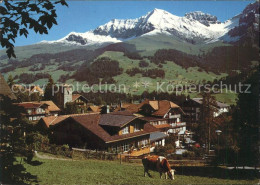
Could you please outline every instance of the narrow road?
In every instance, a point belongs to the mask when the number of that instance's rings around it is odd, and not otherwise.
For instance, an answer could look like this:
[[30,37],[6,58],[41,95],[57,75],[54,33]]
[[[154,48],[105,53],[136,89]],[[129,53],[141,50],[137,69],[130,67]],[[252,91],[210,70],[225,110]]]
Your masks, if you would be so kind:
[[54,157],[47,155],[43,154],[39,154],[36,150],[35,152],[35,156],[41,159],[45,159],[58,160],[64,160],[75,161],[75,160],[67,158],[62,158]]

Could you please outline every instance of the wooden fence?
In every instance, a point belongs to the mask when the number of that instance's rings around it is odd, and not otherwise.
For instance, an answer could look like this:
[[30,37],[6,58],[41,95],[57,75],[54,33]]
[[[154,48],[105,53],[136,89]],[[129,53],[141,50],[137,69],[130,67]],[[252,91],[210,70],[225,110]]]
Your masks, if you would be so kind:
[[83,159],[92,159],[109,160],[117,160],[118,158],[118,154],[114,153],[104,152],[106,151],[101,151],[86,149],[72,148],[72,158]]
[[[71,157],[75,159],[90,159],[109,160],[116,160],[120,161],[120,165],[123,162],[133,163],[137,163],[142,164],[141,159],[148,154],[144,154],[139,156],[133,156],[130,154],[121,154],[113,153],[102,151],[86,149],[74,148],[72,148]],[[179,160],[173,159],[168,159],[169,162],[171,166],[205,166],[209,164],[211,160],[211,156],[208,157],[204,159],[199,158],[189,159],[183,159]]]
[[[205,166],[209,164],[207,160],[205,159],[201,159],[189,160],[191,159],[183,160],[176,160],[168,159],[168,160],[170,164],[170,165],[175,166]],[[145,155],[141,156],[126,156],[125,158],[125,162],[134,163],[142,163],[141,160]]]

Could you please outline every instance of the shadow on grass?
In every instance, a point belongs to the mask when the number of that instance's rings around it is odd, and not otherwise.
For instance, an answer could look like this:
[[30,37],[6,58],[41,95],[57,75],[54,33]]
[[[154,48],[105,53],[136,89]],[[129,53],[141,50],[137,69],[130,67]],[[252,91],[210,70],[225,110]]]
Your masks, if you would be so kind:
[[42,162],[41,162],[37,160],[35,161],[27,161],[27,163],[33,166],[38,166],[44,163]]
[[178,175],[197,176],[214,178],[229,179],[231,179],[250,180],[259,178],[259,172],[258,170],[238,169],[227,169],[219,167],[201,166],[203,167],[193,166],[172,166],[172,168],[176,170],[176,174]]
[[6,184],[27,184],[38,183],[37,176],[30,173],[26,171],[26,170],[22,164],[17,164],[12,166],[11,166],[2,170],[1,173],[2,177],[1,179],[1,183]]

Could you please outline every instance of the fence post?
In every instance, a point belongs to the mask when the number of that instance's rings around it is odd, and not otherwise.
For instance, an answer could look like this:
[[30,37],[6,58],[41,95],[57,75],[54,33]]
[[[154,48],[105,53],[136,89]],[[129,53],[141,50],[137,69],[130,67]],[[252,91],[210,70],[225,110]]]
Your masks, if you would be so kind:
[[122,163],[122,154],[120,152],[120,166]]

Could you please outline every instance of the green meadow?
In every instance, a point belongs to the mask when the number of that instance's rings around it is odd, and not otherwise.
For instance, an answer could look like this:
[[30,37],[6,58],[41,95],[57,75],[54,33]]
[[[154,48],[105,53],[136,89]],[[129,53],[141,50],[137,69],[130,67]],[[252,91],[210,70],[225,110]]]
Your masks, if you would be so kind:
[[[233,175],[227,171],[215,168],[201,167],[191,170],[182,167],[176,168],[177,170],[175,177],[175,180],[165,179],[160,179],[158,172],[151,172],[152,178],[143,176],[143,167],[141,164],[133,163],[125,163],[124,161],[121,165],[118,161],[85,160],[72,160],[70,159],[66,160],[44,159],[34,158],[33,162],[30,164],[25,163],[24,166],[27,172],[37,177],[35,182],[28,181],[25,183],[36,184],[254,184],[259,183],[257,179],[245,173],[237,174]],[[201,171],[203,173],[197,173]]]

